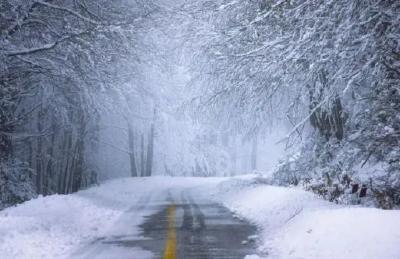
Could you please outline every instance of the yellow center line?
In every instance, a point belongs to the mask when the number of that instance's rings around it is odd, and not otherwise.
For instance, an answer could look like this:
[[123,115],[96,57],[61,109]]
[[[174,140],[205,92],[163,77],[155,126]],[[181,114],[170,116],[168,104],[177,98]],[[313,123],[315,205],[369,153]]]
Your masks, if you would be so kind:
[[176,237],[175,216],[175,212],[176,208],[175,205],[170,205],[167,210],[168,228],[167,240],[166,242],[163,259],[176,259],[176,252],[177,242]]

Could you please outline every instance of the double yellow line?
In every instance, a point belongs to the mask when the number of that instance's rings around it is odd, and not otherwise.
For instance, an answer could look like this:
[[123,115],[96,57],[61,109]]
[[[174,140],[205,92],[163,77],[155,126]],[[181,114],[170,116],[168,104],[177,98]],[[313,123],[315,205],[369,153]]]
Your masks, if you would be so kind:
[[163,259],[176,259],[177,242],[176,227],[175,220],[176,210],[176,206],[174,205],[170,205],[167,210],[168,228],[167,240],[166,243],[164,251]]

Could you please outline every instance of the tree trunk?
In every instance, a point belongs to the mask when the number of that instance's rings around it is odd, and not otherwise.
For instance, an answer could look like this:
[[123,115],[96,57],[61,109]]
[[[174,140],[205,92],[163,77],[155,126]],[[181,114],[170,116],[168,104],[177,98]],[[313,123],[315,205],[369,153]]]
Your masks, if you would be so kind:
[[71,161],[72,147],[72,132],[73,131],[69,130],[66,132],[67,144],[68,142],[66,149],[65,155],[66,155],[64,167],[64,168],[61,169],[64,171],[64,175],[63,177],[61,186],[62,194],[67,194],[68,192],[68,186],[70,174],[70,165]]
[[[43,144],[42,141],[42,137],[39,136],[37,139],[36,161],[36,190],[38,194],[43,194],[43,162],[42,158],[43,158],[42,152],[42,148]],[[42,107],[40,107],[37,118],[37,130],[39,133],[43,131],[42,122],[42,113],[43,115]]]
[[82,180],[83,169],[84,157],[84,142],[81,138],[76,144],[76,152],[74,162],[75,160],[75,165],[72,172],[71,171],[72,176],[71,187],[71,192],[76,192],[81,188]]
[[231,176],[234,176],[236,174],[237,170],[237,139],[236,135],[233,136],[232,147],[232,154],[231,159],[232,157],[232,167]]
[[146,176],[151,176],[152,174],[153,159],[154,149],[154,122],[151,126],[148,143],[147,155],[146,172]]
[[141,138],[141,146],[140,151],[141,155],[140,160],[141,158],[140,166],[141,164],[141,176],[145,176],[146,175],[145,168],[145,162],[146,164],[145,157],[145,147],[144,140],[144,136],[142,133]]
[[50,145],[48,149],[48,153],[49,159],[46,168],[46,175],[47,177],[45,190],[46,188],[46,194],[50,194],[54,193],[54,183],[53,185],[54,177],[53,162],[55,158],[54,156],[55,154],[54,153],[56,142],[57,127],[56,120],[53,115],[52,122],[52,132],[51,141]]
[[75,167],[72,173],[73,175],[71,190],[73,192],[79,191],[82,185],[82,181],[84,170],[84,162],[85,142],[86,122],[86,118],[85,118],[83,109],[79,111],[79,126],[76,146],[75,159]]
[[129,150],[130,163],[131,175],[133,177],[137,177],[138,175],[136,163],[135,153],[134,132],[132,126],[129,122],[128,125],[128,132]]
[[257,160],[258,142],[258,135],[256,134],[253,138],[252,143],[251,160],[251,170],[257,170]]

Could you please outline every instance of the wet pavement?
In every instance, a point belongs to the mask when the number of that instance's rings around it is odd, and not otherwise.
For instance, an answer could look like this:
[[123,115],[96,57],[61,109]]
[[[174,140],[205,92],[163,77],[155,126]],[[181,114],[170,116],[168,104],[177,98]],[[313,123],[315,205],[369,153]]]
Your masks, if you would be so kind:
[[[194,198],[188,191],[168,193],[166,202],[151,205],[151,201],[147,200],[147,207],[151,207],[155,213],[145,217],[145,221],[140,225],[141,237],[139,238],[135,235],[115,235],[97,240],[92,245],[92,253],[86,257],[80,258],[125,258],[140,259],[151,258],[174,259],[240,259],[250,254],[256,254],[256,244],[255,235],[257,231],[256,227],[243,220],[238,219],[228,209],[214,202],[204,199]],[[131,209],[132,217],[138,209],[144,209],[139,205]],[[96,251],[93,247],[101,248]]]

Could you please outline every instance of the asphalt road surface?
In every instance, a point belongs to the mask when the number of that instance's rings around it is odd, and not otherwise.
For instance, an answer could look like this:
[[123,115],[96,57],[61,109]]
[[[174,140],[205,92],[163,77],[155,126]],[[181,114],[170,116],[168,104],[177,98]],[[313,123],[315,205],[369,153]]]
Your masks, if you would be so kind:
[[[124,215],[116,228],[121,234],[111,235],[97,240],[76,253],[74,258],[129,259],[142,259],[151,258],[174,259],[242,259],[247,255],[256,253],[256,227],[236,217],[224,207],[206,198],[191,194],[190,190],[171,190],[162,195],[164,199],[153,199],[149,197],[144,197],[141,202]],[[129,233],[129,222],[146,210],[152,210],[151,216],[146,216],[144,222],[140,226],[140,238]]]

